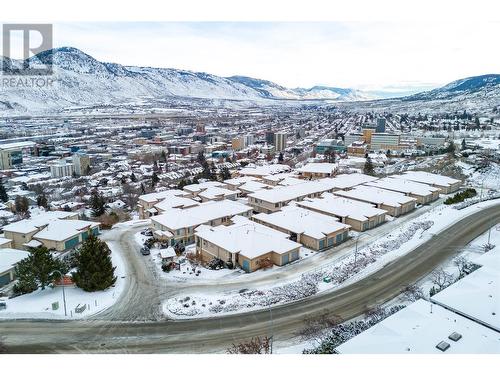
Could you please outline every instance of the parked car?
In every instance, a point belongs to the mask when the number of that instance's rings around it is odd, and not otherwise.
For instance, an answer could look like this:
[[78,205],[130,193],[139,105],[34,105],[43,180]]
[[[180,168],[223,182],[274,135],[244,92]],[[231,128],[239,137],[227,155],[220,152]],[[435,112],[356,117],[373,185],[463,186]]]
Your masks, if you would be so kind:
[[150,255],[150,251],[147,247],[143,247],[142,249],[141,247],[141,254],[144,255]]

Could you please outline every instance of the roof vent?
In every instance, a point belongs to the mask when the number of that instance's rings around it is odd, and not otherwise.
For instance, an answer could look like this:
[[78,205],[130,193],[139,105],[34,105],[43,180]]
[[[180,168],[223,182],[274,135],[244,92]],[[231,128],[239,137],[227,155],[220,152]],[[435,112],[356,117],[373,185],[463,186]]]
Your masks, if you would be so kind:
[[436,348],[443,352],[445,352],[450,346],[450,344],[444,341],[442,341],[436,345]]
[[460,333],[454,332],[448,336],[449,339],[455,342],[459,341],[462,337],[462,335]]

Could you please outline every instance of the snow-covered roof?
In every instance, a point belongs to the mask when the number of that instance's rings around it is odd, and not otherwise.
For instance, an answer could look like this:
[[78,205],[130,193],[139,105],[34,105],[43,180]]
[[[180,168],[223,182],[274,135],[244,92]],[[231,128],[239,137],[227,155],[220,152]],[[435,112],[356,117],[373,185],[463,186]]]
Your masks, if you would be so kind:
[[75,213],[71,212],[59,211],[48,211],[32,217],[28,219],[21,220],[17,222],[4,226],[3,229],[5,231],[27,234],[33,232],[55,220],[60,221],[64,221],[62,219],[66,219],[75,216]]
[[261,182],[255,181],[248,181],[238,187],[241,190],[247,192],[253,192],[251,193],[258,191],[262,189],[269,189],[272,187],[268,185]]
[[[498,353],[500,342],[500,333],[494,331],[477,323],[446,309],[423,300],[419,300],[385,319],[336,348],[339,353],[344,354],[440,354],[476,354]],[[443,340],[451,346],[443,352],[436,347]],[[462,337],[457,341],[453,341],[448,337],[456,332]]]
[[229,200],[224,200],[220,201],[212,201],[206,202],[194,207],[183,209],[177,209],[175,208],[167,210],[162,214],[151,218],[151,220],[171,230],[175,230],[183,228],[187,228],[208,223],[219,218],[241,214],[251,211],[252,208],[237,202]]
[[0,150],[20,149],[23,148],[30,147],[34,147],[35,145],[35,143],[31,141],[22,141],[24,142],[20,142],[8,143],[0,144]]
[[331,184],[332,187],[338,189],[346,189],[363,184],[369,182],[375,181],[379,178],[360,173],[353,173],[351,174],[344,174],[336,176],[332,178],[326,178],[319,181],[323,181],[322,182]]
[[320,173],[329,174],[333,173],[336,169],[337,168],[337,164],[333,163],[309,163],[305,165],[298,169],[299,172],[306,173]]
[[99,224],[95,222],[79,220],[59,220],[50,222],[46,227],[34,235],[33,238],[37,239],[58,241],[62,241],[77,235],[83,231],[85,231],[91,228],[97,227]]
[[400,178],[412,181],[434,185],[448,187],[452,185],[458,183],[462,181],[448,177],[423,171],[408,171],[400,175],[395,175],[390,177]]
[[258,180],[254,177],[248,176],[240,176],[242,177],[238,177],[230,179],[224,180],[224,184],[230,185],[236,187],[237,187],[247,182],[254,181]]
[[360,221],[366,221],[370,218],[376,216],[381,215],[386,213],[386,211],[381,209],[376,208],[371,204],[358,201],[342,197],[336,196],[330,193],[324,193],[321,198],[307,199],[296,204],[299,206],[326,213],[334,216],[347,217]]
[[6,272],[11,269],[20,261],[28,257],[30,253],[27,251],[20,250],[7,248],[0,248],[0,273]]
[[160,257],[163,258],[171,258],[176,256],[176,254],[174,248],[169,246],[168,248],[164,248],[160,249]]
[[303,183],[294,185],[279,187],[269,190],[263,190],[250,194],[248,196],[268,202],[274,203],[294,200],[312,194],[321,193],[329,190],[332,188],[320,182],[322,180],[316,180],[314,181],[304,181]]
[[240,170],[238,174],[245,176],[261,176],[272,175],[287,172],[292,169],[287,165],[281,164],[268,164],[270,165],[256,166],[248,166]]
[[380,179],[376,181],[366,183],[366,185],[382,188],[383,189],[401,192],[408,194],[413,194],[421,196],[427,196],[439,191],[439,189],[426,184],[420,183],[399,178],[387,177],[386,178]]
[[220,197],[228,197],[235,196],[240,191],[236,190],[231,190],[224,188],[216,186],[206,188],[197,195],[203,198],[211,200]]
[[158,203],[155,204],[154,207],[162,211],[164,211],[173,208],[185,208],[195,206],[199,204],[199,203],[191,199],[177,196],[171,196],[165,199],[164,199]]
[[344,230],[351,227],[348,225],[337,222],[338,219],[303,208],[295,206],[282,207],[282,210],[274,213],[269,214],[261,213],[254,216],[254,218],[262,222],[271,224],[277,227],[285,229],[295,233],[302,234],[318,239],[322,239],[327,235],[340,230]]
[[186,194],[182,190],[178,190],[172,189],[174,190],[168,190],[160,192],[151,193],[139,196],[139,199],[148,203],[153,203],[166,198],[176,196],[182,196]]
[[272,252],[279,254],[285,253],[295,249],[299,249],[301,245],[286,238],[286,234],[249,220],[242,219],[238,222],[229,226],[222,226],[212,227],[209,229],[197,232],[197,236],[210,242],[232,253],[237,253],[250,259]]
[[382,204],[393,207],[400,207],[401,205],[416,201],[416,199],[405,195],[401,193],[383,189],[378,188],[370,186],[361,185],[357,186],[351,190],[345,191],[342,190],[336,191],[332,194],[364,201],[373,203],[378,205]]
[[0,246],[5,245],[12,242],[12,240],[4,237],[0,237]]
[[499,297],[500,286],[499,269],[492,266],[483,266],[440,292],[431,297],[432,300],[448,308],[479,322],[500,331],[500,302]]
[[223,183],[216,181],[208,181],[200,183],[187,185],[182,189],[190,193],[195,193],[200,192],[211,187],[224,187],[224,183]]

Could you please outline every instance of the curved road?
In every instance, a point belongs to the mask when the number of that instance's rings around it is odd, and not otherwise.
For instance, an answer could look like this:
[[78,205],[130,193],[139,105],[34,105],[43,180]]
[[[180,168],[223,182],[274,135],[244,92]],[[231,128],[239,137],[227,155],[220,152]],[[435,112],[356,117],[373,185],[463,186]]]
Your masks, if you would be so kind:
[[[0,334],[11,353],[90,352],[133,352],[137,353],[168,352],[188,353],[219,352],[237,342],[259,335],[273,335],[277,341],[292,338],[306,317],[327,311],[346,319],[358,316],[372,306],[383,303],[397,296],[406,285],[416,282],[489,228],[491,224],[500,221],[500,210],[497,204],[472,214],[432,237],[413,251],[391,262],[381,269],[352,284],[285,305],[273,307],[272,311],[262,310],[226,316],[192,320],[147,322],[124,322],[111,320],[53,321],[9,321],[0,323]],[[101,314],[100,318],[117,318],[116,312],[111,309]],[[132,284],[126,294],[141,291]],[[143,303],[144,299],[139,297],[136,303]],[[151,295],[144,298],[155,298]]]

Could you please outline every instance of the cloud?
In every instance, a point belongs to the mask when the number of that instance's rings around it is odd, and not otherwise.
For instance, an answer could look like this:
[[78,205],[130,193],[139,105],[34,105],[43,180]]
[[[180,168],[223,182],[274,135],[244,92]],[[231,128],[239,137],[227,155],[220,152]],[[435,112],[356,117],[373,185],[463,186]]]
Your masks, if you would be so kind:
[[435,87],[466,76],[500,72],[500,49],[496,48],[500,24],[492,22],[431,22],[406,20],[402,22],[338,22],[254,23],[250,22],[150,23],[62,23],[53,25],[55,46],[74,46],[100,60],[132,65],[166,67],[206,72],[224,76],[243,75],[270,80],[289,87],[307,87],[318,85],[377,89],[390,88],[403,91],[417,87]]

